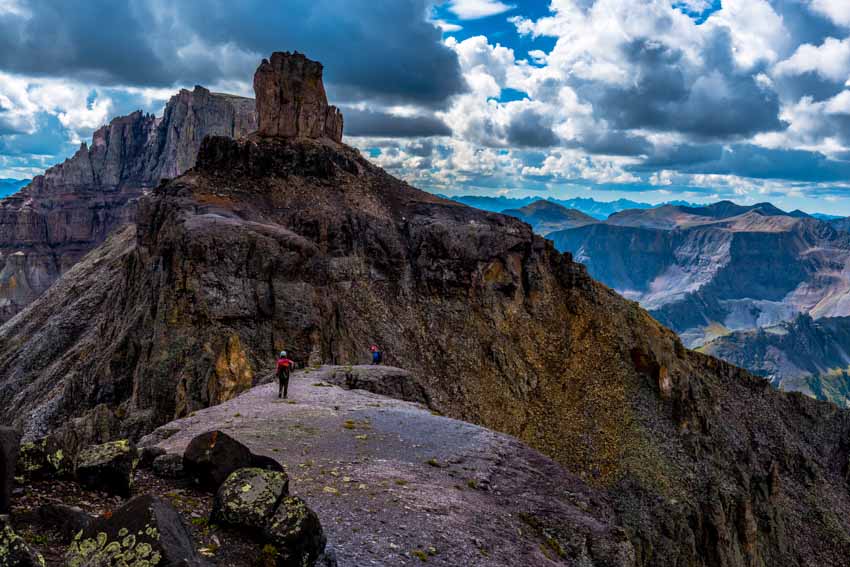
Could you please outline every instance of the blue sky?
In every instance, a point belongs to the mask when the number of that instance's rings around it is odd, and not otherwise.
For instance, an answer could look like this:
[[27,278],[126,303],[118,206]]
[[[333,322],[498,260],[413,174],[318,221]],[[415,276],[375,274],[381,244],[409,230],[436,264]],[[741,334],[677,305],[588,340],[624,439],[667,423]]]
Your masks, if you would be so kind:
[[699,203],[728,198],[745,204],[769,200],[783,207],[850,215],[850,15],[845,0],[558,0],[543,2],[499,0],[312,0],[227,2],[218,0],[178,3],[148,0],[124,4],[100,0],[74,5],[48,0],[0,0],[0,177],[29,178],[70,155],[103,122],[139,108],[156,114],[179,88],[201,84],[215,90],[251,95],[251,76],[259,60],[274,50],[299,50],[325,63],[329,96],[346,114],[346,140],[367,152],[375,162],[420,187],[440,193],[595,197],[601,201],[625,197],[652,202],[681,199]]

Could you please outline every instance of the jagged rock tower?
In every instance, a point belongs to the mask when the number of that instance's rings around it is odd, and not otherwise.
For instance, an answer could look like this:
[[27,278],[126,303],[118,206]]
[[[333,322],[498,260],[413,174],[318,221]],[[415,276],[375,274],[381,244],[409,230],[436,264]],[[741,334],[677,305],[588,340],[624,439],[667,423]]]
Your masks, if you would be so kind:
[[254,88],[257,99],[258,123],[258,134],[262,136],[300,137],[307,138],[328,138],[338,143],[342,142],[343,116],[337,108],[328,104],[323,84],[323,66],[299,53],[274,52],[269,60],[264,59],[254,75]]

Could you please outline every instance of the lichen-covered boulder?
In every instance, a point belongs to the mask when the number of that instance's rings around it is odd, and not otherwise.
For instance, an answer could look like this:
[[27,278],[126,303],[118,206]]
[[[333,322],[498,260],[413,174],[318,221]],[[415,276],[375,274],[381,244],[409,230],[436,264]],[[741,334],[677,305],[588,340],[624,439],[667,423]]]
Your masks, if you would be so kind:
[[251,467],[254,461],[254,457],[249,449],[244,445],[221,431],[210,431],[196,437],[188,444],[183,457],[184,469],[187,477],[191,479],[203,489],[215,493],[233,471],[243,468]]
[[262,531],[272,517],[281,499],[288,494],[289,479],[286,473],[253,468],[245,468],[233,472],[221,486],[216,494],[211,519],[212,523],[229,525],[235,527]]
[[297,566],[315,566],[325,550],[326,540],[320,521],[314,511],[308,507],[304,501],[296,497],[285,497],[281,501],[277,509],[264,529],[263,535],[265,540],[276,548],[278,554],[277,563],[280,567]]
[[43,557],[39,554],[31,550],[24,540],[16,534],[9,524],[5,520],[0,520],[0,567],[45,567],[45,562]]
[[0,427],[0,514],[8,514],[11,509],[11,500],[17,460],[20,447],[20,434],[12,428],[8,427]]
[[184,461],[182,456],[178,454],[164,454],[154,459],[152,467],[154,474],[162,478],[176,479],[180,479],[185,477]]
[[206,564],[198,554],[189,531],[172,505],[165,500],[155,496],[143,495],[134,498],[112,513],[95,520],[76,537],[67,550],[65,557],[67,567],[110,567],[114,566],[139,567],[167,567],[186,566],[199,567]]
[[94,489],[128,498],[131,493],[134,474],[137,462],[137,452],[133,444],[125,439],[99,445],[92,446],[80,452],[77,458],[76,479],[83,487]]
[[73,474],[73,464],[57,441],[49,437],[45,437],[21,444],[16,467],[16,475],[31,479],[42,479],[69,476]]

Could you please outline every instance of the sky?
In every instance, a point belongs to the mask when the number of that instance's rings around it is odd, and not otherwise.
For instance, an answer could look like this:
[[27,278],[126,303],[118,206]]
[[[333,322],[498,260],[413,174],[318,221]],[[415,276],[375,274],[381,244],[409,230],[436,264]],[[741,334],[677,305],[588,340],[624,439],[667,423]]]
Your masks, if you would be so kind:
[[438,193],[513,196],[627,198],[655,203],[677,199],[701,204],[727,198],[743,204],[770,201],[785,209],[850,215],[850,11],[845,0],[439,0],[138,1],[0,0],[0,178],[28,178],[69,157],[102,123],[137,109],[160,114],[170,95],[199,83],[213,90],[251,96],[251,79],[260,60],[276,50],[297,50],[323,63],[329,99],[344,112],[346,140],[392,173],[421,188]]

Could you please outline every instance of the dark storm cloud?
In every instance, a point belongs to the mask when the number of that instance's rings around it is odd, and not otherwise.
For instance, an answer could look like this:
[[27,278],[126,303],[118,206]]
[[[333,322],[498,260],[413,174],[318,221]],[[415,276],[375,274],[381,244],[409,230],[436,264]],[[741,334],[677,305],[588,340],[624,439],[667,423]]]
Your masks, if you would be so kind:
[[642,137],[626,132],[610,130],[607,131],[601,130],[587,137],[579,143],[575,144],[576,147],[580,147],[592,154],[597,154],[619,156],[635,156],[651,154],[653,146],[649,141]]
[[343,108],[346,135],[355,136],[384,137],[415,137],[448,136],[452,134],[451,129],[441,120],[433,116],[400,117],[380,112],[350,108]]
[[684,144],[670,148],[656,148],[653,154],[641,164],[632,169],[641,170],[667,169],[720,160],[723,150],[722,144]]
[[634,83],[628,87],[603,85],[591,83],[579,87],[579,91],[593,102],[597,115],[619,129],[644,129],[681,132],[702,139],[725,139],[750,136],[759,132],[779,130],[787,126],[778,119],[780,107],[779,99],[775,92],[758,84],[752,72],[742,73],[735,67],[728,33],[717,30],[705,52],[705,68],[699,76],[687,76],[689,64],[684,60],[681,51],[645,38],[632,41],[623,48],[635,75]]
[[559,139],[543,116],[532,109],[525,109],[512,117],[506,133],[509,145],[521,147],[548,147],[558,145]]
[[747,144],[739,144],[724,149],[719,159],[680,168],[679,172],[688,173],[723,174],[760,179],[780,179],[792,181],[819,182],[832,182],[850,179],[850,162],[830,159],[820,153],[800,150],[770,149]]
[[82,78],[105,84],[164,86],[175,84],[209,84],[228,79],[249,80],[260,58],[276,50],[297,50],[325,63],[327,80],[334,84],[338,93],[361,97],[374,97],[437,106],[444,105],[447,97],[466,89],[455,53],[441,43],[441,31],[425,21],[428,0],[290,0],[284,3],[265,0],[176,2],[166,6],[152,0],[124,4],[103,0],[71,3],[60,0],[30,0],[25,6],[31,18],[7,14],[0,16],[0,69],[30,75]]

